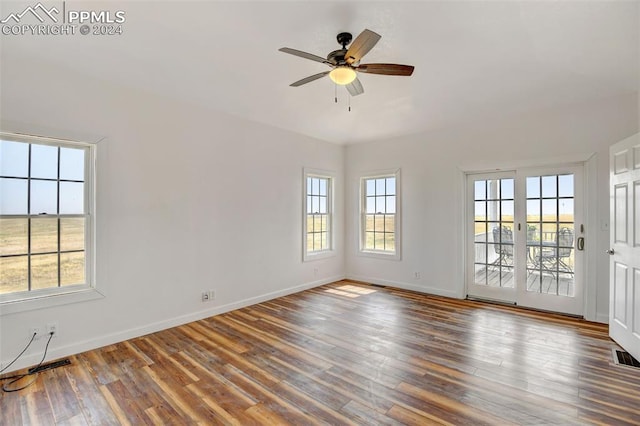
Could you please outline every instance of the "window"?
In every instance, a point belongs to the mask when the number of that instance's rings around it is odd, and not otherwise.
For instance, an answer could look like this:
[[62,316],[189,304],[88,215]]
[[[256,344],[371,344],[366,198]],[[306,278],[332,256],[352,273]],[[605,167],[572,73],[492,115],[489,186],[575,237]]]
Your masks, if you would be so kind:
[[316,172],[305,169],[304,226],[304,260],[309,260],[321,257],[324,255],[331,254],[332,246],[332,192],[333,178],[325,172]]
[[361,238],[360,251],[364,254],[382,255],[399,259],[400,254],[399,191],[399,170],[391,173],[386,173],[374,176],[364,177],[361,180]]
[[93,176],[93,145],[58,140],[2,134],[0,138],[0,303],[20,301],[82,290],[91,287],[93,220],[92,216],[93,194],[92,188]]

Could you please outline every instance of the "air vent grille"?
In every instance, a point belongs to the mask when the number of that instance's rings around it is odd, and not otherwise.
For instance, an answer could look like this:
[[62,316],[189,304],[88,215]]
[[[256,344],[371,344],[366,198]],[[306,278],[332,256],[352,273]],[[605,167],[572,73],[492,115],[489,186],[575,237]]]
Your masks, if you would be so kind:
[[636,368],[640,368],[640,362],[630,355],[628,352],[614,349],[613,354],[614,363],[618,365],[622,365]]

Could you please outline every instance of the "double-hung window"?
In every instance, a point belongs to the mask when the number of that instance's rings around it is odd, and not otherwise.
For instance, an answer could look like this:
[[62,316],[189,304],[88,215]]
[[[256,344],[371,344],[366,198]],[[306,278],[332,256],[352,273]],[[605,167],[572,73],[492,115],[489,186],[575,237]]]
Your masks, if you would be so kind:
[[92,287],[93,193],[93,145],[52,139],[0,134],[0,303],[14,302],[78,291]]
[[304,260],[310,260],[331,254],[332,250],[332,202],[333,178],[329,173],[317,171],[305,170],[304,177],[305,194],[304,199],[304,239],[303,243],[304,251]]
[[400,172],[396,171],[361,177],[360,239],[360,252],[364,254],[399,259],[400,255],[400,216],[399,212],[400,202],[399,184]]

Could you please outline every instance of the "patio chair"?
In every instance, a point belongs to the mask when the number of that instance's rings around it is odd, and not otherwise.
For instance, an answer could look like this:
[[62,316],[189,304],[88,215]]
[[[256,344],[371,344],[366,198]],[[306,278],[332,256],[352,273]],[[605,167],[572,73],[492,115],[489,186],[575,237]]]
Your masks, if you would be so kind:
[[494,249],[498,257],[495,261],[490,264],[494,265],[513,265],[513,256],[514,252],[513,239],[513,231],[509,228],[505,226],[494,227],[492,231],[493,235]]
[[574,273],[573,268],[567,263],[572,253],[574,238],[574,233],[572,229],[564,227],[558,231],[556,241],[551,245],[543,246],[541,254],[541,261],[543,265],[543,269],[549,272],[555,277],[558,272]]
[[558,266],[560,271],[565,272],[573,273],[572,267],[567,264],[564,259],[568,260],[572,253],[573,246],[574,242],[574,233],[572,229],[564,227],[560,230],[558,234]]

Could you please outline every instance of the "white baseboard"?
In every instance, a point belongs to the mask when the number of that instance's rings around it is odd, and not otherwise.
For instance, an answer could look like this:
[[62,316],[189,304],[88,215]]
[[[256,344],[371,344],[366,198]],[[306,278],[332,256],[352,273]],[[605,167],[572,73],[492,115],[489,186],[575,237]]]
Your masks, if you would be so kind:
[[[156,322],[142,326],[96,337],[86,340],[51,349],[48,353],[45,361],[66,357],[156,332],[185,324],[205,318],[221,314],[312,288],[344,279],[345,277],[341,275],[319,280],[257,296],[220,306],[214,307]],[[14,363],[4,374],[35,365],[40,361],[42,353],[36,353],[25,356]],[[7,360],[0,365],[7,365],[11,360]]]
[[607,324],[609,323],[609,316],[608,314],[596,313],[596,317],[595,321],[600,323]]
[[351,274],[347,274],[346,279],[351,279],[356,281],[360,281],[368,283],[387,286],[402,289],[414,291],[422,293],[446,297],[459,299],[464,298],[455,291],[438,288],[425,285],[419,285],[387,280],[379,279],[371,277],[360,276]]

